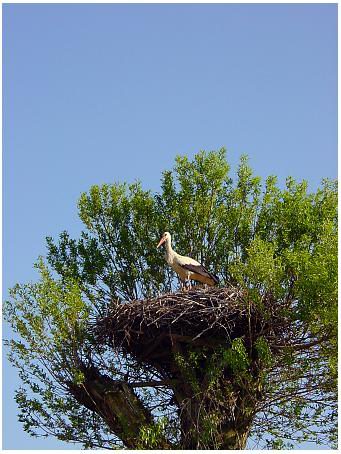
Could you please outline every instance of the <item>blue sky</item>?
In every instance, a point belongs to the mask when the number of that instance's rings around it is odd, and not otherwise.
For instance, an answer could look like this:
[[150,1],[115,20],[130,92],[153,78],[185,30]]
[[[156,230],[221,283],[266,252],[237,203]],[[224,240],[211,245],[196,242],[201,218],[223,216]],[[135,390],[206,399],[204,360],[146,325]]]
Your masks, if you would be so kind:
[[[33,265],[39,255],[45,253],[45,236],[57,236],[64,228],[77,237],[81,228],[76,206],[79,195],[93,184],[141,179],[145,188],[158,190],[161,171],[172,167],[175,155],[185,154],[191,157],[201,149],[211,150],[226,146],[232,167],[236,165],[241,154],[247,153],[255,173],[263,177],[272,174],[278,175],[282,185],[288,175],[307,180],[314,191],[323,177],[337,178],[337,4],[170,4],[166,5],[64,4],[4,4],[3,9],[3,286],[5,299],[8,288],[19,282],[26,282],[37,278]],[[14,371],[4,359],[3,380],[3,448],[8,449],[67,449],[69,445],[50,439],[34,439],[25,434],[17,420],[13,393],[19,382]],[[5,325],[4,338],[10,333]]]

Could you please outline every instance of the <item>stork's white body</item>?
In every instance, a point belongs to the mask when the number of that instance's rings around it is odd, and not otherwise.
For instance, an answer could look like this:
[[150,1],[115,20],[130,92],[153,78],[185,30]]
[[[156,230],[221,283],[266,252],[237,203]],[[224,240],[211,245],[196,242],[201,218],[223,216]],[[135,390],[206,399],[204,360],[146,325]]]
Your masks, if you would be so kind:
[[187,264],[191,264],[195,266],[200,266],[200,263],[193,259],[189,257],[180,255],[173,250],[169,241],[165,242],[165,258],[167,262],[179,276],[182,281],[190,280],[192,275],[196,274],[191,271],[182,267]]
[[190,287],[190,281],[193,280],[201,282],[208,285],[213,286],[218,283],[218,279],[213,275],[206,270],[199,262],[189,257],[180,255],[173,250],[171,244],[171,238],[170,233],[166,232],[160,241],[158,246],[164,243],[165,245],[165,258],[167,262],[178,275],[182,283],[189,282]]

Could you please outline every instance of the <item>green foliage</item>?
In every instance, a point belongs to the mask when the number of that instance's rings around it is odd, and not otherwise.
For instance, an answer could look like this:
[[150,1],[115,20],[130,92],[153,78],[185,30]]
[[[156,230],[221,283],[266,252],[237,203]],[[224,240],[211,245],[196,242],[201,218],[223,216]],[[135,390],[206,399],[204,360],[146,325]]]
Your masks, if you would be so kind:
[[54,279],[41,258],[36,266],[40,274],[40,281],[35,284],[17,285],[11,290],[11,300],[5,303],[3,312],[5,318],[12,326],[15,337],[5,343],[10,348],[9,359],[18,370],[20,378],[24,386],[17,390],[15,398],[20,411],[19,419],[23,424],[24,430],[33,435],[48,436],[52,434],[61,440],[80,441],[88,448],[99,447],[108,436],[108,430],[101,430],[101,419],[76,403],[72,397],[65,392],[65,383],[81,383],[84,377],[78,367],[81,359],[91,354],[93,347],[87,332],[87,325],[91,308],[82,296],[79,286],[75,280],[71,278],[60,280]]
[[[99,348],[88,333],[87,323],[103,311],[111,298],[129,300],[154,296],[173,289],[177,281],[156,246],[162,231],[171,231],[175,249],[200,261],[220,277],[221,285],[238,284],[245,288],[252,300],[260,303],[263,296],[271,294],[277,302],[296,301],[290,316],[293,329],[309,334],[311,339],[324,338],[311,353],[299,355],[289,348],[281,357],[282,365],[278,366],[265,338],[256,339],[254,347],[257,358],[263,369],[269,401],[279,393],[294,393],[302,384],[301,375],[305,374],[308,386],[318,394],[316,407],[310,405],[308,396],[280,402],[273,425],[259,424],[259,435],[267,431],[272,437],[272,447],[280,448],[286,435],[299,430],[305,435],[312,425],[329,426],[336,420],[331,406],[324,410],[322,395],[331,403],[336,387],[337,351],[337,186],[335,181],[324,180],[316,193],[309,192],[307,182],[297,182],[289,176],[283,189],[278,186],[276,176],[267,177],[264,186],[259,177],[254,176],[246,157],[242,156],[234,180],[230,174],[225,151],[199,152],[192,161],[185,157],[177,156],[174,169],[163,172],[159,193],[154,194],[142,188],[142,183],[94,185],[80,197],[78,204],[79,215],[85,227],[79,239],[72,239],[67,232],[62,232],[58,240],[47,238],[47,264],[40,260],[37,266],[41,279],[35,284],[16,285],[11,292],[11,298],[4,306],[4,316],[13,328],[14,336],[8,343],[10,360],[18,370],[23,383],[16,396],[24,429],[31,434],[53,434],[62,440],[81,441],[85,447],[121,447],[120,441],[104,426],[100,417],[78,404],[66,391],[66,383],[82,384],[84,377],[80,364],[93,363],[102,371],[120,380],[128,372],[137,379],[151,375],[126,357],[123,366],[109,356],[104,348]],[[224,371],[229,370],[241,383],[252,378],[251,363],[253,359],[241,337],[222,349],[218,349],[211,358],[206,358],[204,350],[175,355],[177,363],[195,393],[201,392],[202,364],[206,363],[209,380],[208,389],[213,392]],[[141,430],[141,446],[153,448],[163,427],[161,422]],[[144,390],[143,399],[151,408],[155,393]],[[335,430],[330,429],[327,435],[333,442]],[[205,437],[214,430],[208,425]],[[271,369],[281,367],[272,375]]]
[[190,384],[192,388],[195,393],[200,393],[200,387],[199,382],[197,378],[197,373],[199,357],[198,353],[194,351],[190,351],[187,358],[182,354],[178,352],[175,353],[174,357],[177,364],[185,380]]
[[219,447],[218,441],[219,427],[221,423],[221,415],[216,411],[211,411],[203,416],[203,420],[202,429],[200,435],[200,439],[203,446],[212,446]]
[[259,360],[266,366],[271,366],[273,362],[273,359],[269,345],[267,341],[264,337],[260,336],[256,341],[255,344],[255,348],[257,352]]
[[250,363],[250,359],[243,342],[242,338],[237,338],[232,341],[231,347],[221,348],[217,349],[216,353],[213,354],[207,366],[207,373],[209,378],[208,385],[208,389],[214,389],[226,368],[233,374],[236,383],[240,380],[248,375],[247,373]]
[[166,435],[167,429],[169,422],[167,418],[161,417],[156,422],[151,425],[147,426],[145,425],[140,428],[140,436],[139,441],[137,445],[137,449],[156,449],[159,447],[160,439]]
[[177,157],[174,170],[163,172],[160,195],[143,190],[140,183],[93,186],[88,193],[83,193],[78,203],[80,217],[87,229],[78,241],[70,239],[66,232],[62,233],[58,244],[48,237],[48,261],[60,275],[74,277],[94,300],[105,295],[114,295],[128,299],[146,297],[171,290],[172,275],[155,245],[164,229],[172,232],[175,249],[194,257],[216,272],[223,282],[237,282],[259,295],[271,290],[279,298],[284,298],[290,292],[293,278],[299,299],[300,317],[316,318],[315,300],[320,298],[319,314],[327,322],[330,305],[335,308],[336,256],[336,182],[325,180],[316,194],[308,193],[306,182],[298,183],[291,178],[287,179],[286,188],[282,190],[276,187],[276,177],[268,177],[263,191],[259,177],[254,177],[245,156],[241,158],[235,186],[230,175],[224,149],[218,152],[199,152],[191,162],[187,157]]

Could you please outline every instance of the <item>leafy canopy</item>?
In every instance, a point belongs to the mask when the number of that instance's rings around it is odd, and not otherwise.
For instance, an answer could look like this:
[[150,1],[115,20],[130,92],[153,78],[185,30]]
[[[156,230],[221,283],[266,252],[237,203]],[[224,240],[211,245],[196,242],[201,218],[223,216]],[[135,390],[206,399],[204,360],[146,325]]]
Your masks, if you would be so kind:
[[[236,284],[246,288],[254,301],[261,303],[262,297],[269,293],[279,301],[294,300],[292,324],[310,339],[325,339],[310,355],[293,356],[291,351],[276,365],[266,344],[260,338],[257,348],[263,353],[269,404],[254,422],[254,437],[261,437],[266,431],[275,447],[281,447],[287,438],[296,439],[335,440],[334,409],[336,381],[337,269],[337,189],[335,181],[325,180],[316,192],[309,192],[306,181],[298,182],[289,176],[283,189],[279,187],[275,176],[269,176],[264,183],[253,174],[246,157],[242,155],[235,179],[230,176],[230,167],[226,159],[225,151],[199,152],[191,162],[186,156],[177,156],[174,169],[163,172],[160,192],[155,194],[143,188],[141,183],[94,185],[78,201],[79,216],[85,227],[78,240],[63,231],[57,241],[47,237],[47,257],[38,261],[40,280],[36,283],[17,285],[11,290],[11,300],[4,305],[4,316],[14,329],[15,337],[8,342],[10,359],[18,370],[23,383],[16,396],[25,430],[36,435],[53,434],[62,440],[82,442],[86,447],[107,447],[120,446],[120,441],[101,421],[100,417],[78,403],[68,392],[69,383],[82,383],[82,363],[92,362],[103,372],[115,378],[121,378],[130,368],[138,379],[149,374],[127,358],[120,365],[104,347],[97,346],[87,329],[87,323],[102,312],[111,299],[131,300],[153,296],[173,290],[177,282],[156,246],[161,233],[166,230],[172,232],[174,249],[197,259],[219,276],[222,285]],[[236,368],[247,367],[248,361],[242,349],[236,357],[236,348],[240,345],[237,340],[230,352],[218,361],[237,361]],[[157,398],[153,391],[145,389],[143,399],[147,406]],[[145,447],[148,430],[143,429],[140,445]],[[290,400],[276,400],[275,396],[295,396]],[[303,386],[306,391],[300,398],[296,392]],[[158,432],[165,423],[163,418],[157,428]],[[160,407],[155,417],[166,412]],[[270,424],[261,415],[267,413]]]

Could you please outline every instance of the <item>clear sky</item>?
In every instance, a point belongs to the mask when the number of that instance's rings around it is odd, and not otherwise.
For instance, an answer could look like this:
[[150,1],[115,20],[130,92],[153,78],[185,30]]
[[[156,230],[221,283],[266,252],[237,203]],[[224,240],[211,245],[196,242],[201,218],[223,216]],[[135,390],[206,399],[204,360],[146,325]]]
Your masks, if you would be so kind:
[[[170,4],[166,5],[64,4],[4,4],[3,9],[3,278],[4,299],[8,288],[19,282],[26,282],[37,277],[32,265],[40,254],[45,254],[46,235],[56,237],[64,228],[77,237],[81,228],[76,206],[79,195],[93,184],[141,179],[145,188],[158,190],[161,171],[171,167],[176,153],[191,156],[201,149],[211,150],[226,146],[233,167],[241,154],[247,153],[255,173],[263,177],[276,173],[282,185],[287,175],[307,179],[312,190],[317,189],[322,177],[337,177],[337,4]],[[19,384],[15,370],[4,360],[3,389],[3,448],[8,449],[66,449],[69,445],[50,439],[34,439],[25,434],[17,420],[13,392]],[[8,328],[4,326],[4,337],[8,336]]]

